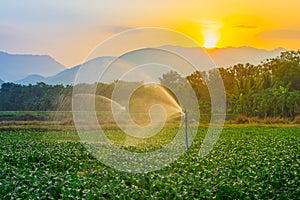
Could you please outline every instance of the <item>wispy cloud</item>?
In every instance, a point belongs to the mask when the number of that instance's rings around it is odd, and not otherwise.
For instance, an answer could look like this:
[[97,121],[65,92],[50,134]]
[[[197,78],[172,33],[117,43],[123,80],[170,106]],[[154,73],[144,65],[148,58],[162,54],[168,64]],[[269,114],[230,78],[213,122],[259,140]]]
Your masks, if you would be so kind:
[[262,32],[258,34],[258,37],[264,39],[268,39],[272,40],[274,39],[285,40],[289,40],[300,39],[300,30],[290,29],[278,29],[274,30],[269,30]]
[[240,24],[236,24],[238,25],[234,25],[233,28],[248,29],[254,29],[258,27],[254,25]]

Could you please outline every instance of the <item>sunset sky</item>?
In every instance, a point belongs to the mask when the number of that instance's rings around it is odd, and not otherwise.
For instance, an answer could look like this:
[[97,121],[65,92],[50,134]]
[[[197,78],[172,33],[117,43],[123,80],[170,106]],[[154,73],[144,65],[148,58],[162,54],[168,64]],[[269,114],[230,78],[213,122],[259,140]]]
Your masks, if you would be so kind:
[[97,44],[115,34],[131,28],[144,27],[160,27],[172,29],[188,35],[198,42],[200,46],[211,48],[215,47],[240,46],[248,46],[265,49],[271,49],[282,47],[292,50],[300,49],[300,0],[247,0],[243,1],[233,0],[184,0],[112,0],[108,1],[98,0],[85,1],[81,0],[49,0],[45,1],[33,0],[20,1],[14,0],[6,1],[0,0],[0,51],[12,53],[45,54],[50,55],[66,66],[71,67],[80,63]]

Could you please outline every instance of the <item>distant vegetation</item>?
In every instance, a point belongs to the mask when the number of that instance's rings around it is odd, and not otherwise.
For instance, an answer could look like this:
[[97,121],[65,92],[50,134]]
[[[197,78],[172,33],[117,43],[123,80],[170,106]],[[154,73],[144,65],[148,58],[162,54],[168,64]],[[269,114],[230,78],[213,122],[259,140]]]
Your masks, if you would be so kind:
[[[231,114],[262,118],[273,117],[288,118],[293,119],[300,114],[300,51],[290,51],[281,53],[281,55],[275,58],[267,60],[256,66],[248,63],[235,65],[228,68],[219,68],[225,87],[227,98],[227,112]],[[11,83],[3,83],[0,92],[0,110],[4,111],[7,110],[38,110],[42,111],[49,110],[71,110],[71,99],[73,86],[54,85],[54,86],[43,83],[39,83],[35,85],[23,85]],[[171,89],[176,91],[184,89],[188,83],[192,86],[198,98],[201,111],[201,113],[210,114],[210,96],[206,85],[214,81],[215,76],[215,72],[213,71],[203,72],[196,71],[192,74],[186,77],[182,77],[176,72],[172,71],[164,75],[160,79],[161,83]],[[111,84],[97,83],[97,87],[96,94],[110,98],[114,89],[116,82]],[[84,93],[93,93],[89,84],[80,84],[75,86]],[[126,85],[139,84],[142,86],[142,83],[128,83],[124,82],[124,89],[127,89]]]
[[[219,71],[222,77],[226,91],[227,99],[227,109],[228,113],[242,114],[247,116],[272,117],[293,118],[300,113],[300,50],[294,51],[284,52],[279,56],[275,58],[267,60],[256,66],[249,64],[241,64],[235,65],[229,68],[219,68]],[[214,76],[211,72],[205,73],[196,72],[187,77],[189,81],[196,91],[201,106],[205,106],[209,101],[209,95],[204,79],[212,81]]]

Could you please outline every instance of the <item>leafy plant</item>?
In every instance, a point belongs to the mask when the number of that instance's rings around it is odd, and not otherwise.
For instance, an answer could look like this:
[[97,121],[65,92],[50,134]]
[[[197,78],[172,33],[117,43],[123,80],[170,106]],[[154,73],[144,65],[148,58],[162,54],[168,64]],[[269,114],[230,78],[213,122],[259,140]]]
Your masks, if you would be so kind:
[[[198,134],[193,144],[185,154],[176,161],[160,170],[143,174],[134,174],[117,171],[106,166],[92,156],[82,145],[76,132],[58,131],[45,132],[37,131],[0,131],[0,199],[34,199],[38,198],[47,199],[297,199],[300,195],[300,162],[299,157],[300,135],[299,128],[252,128],[225,128],[213,151],[204,158],[199,157],[198,152],[206,133],[206,129],[199,129]],[[109,134],[113,136],[113,131]]]

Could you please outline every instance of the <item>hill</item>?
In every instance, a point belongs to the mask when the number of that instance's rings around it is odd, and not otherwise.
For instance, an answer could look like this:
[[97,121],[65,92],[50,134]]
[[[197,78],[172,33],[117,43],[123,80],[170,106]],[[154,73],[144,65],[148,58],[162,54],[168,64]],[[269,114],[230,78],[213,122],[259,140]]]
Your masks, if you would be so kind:
[[27,85],[27,84],[31,84],[41,82],[45,82],[46,78],[42,76],[35,74],[31,75],[30,75],[23,79],[22,79],[15,81],[15,83]]
[[61,71],[65,70],[67,68],[61,64],[51,57],[47,55],[36,55],[24,54],[26,55],[20,54],[11,54],[4,52],[0,52],[0,67],[1,77],[5,82],[11,82],[22,79],[30,75],[35,74],[46,77],[54,75]]
[[[207,53],[211,58],[217,67],[228,67],[232,66],[236,64],[241,64],[250,63],[255,65],[259,64],[263,60],[276,57],[280,55],[280,53],[287,50],[283,48],[279,48],[271,50],[258,49],[251,47],[244,46],[242,47],[229,47],[223,48],[205,49]],[[205,61],[206,55],[200,52],[198,47],[193,48],[189,48],[177,46],[164,46],[160,48],[167,50],[172,51],[182,56],[188,55],[192,57],[195,56],[202,56],[201,60]],[[198,66],[202,66],[204,65],[203,69],[206,70],[210,67],[205,65],[210,63],[208,63],[198,63]]]

